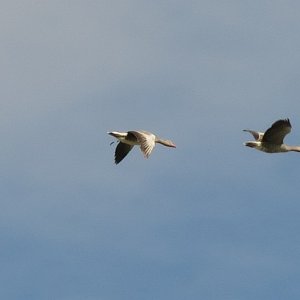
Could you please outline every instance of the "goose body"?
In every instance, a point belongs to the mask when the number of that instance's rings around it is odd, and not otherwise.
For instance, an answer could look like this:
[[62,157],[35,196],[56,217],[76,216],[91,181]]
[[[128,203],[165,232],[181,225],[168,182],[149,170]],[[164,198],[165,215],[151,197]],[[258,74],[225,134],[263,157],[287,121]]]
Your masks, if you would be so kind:
[[249,141],[244,143],[244,145],[268,153],[280,153],[292,151],[300,152],[300,146],[290,146],[283,143],[283,141],[286,135],[291,132],[292,127],[288,118],[283,120],[279,120],[273,123],[271,127],[267,129],[265,133],[252,130],[243,130],[250,133],[254,136],[255,141]]
[[152,133],[145,131],[132,131],[124,132],[113,131],[107,133],[113,136],[119,140],[118,144],[115,151],[115,163],[117,164],[121,162],[135,145],[139,145],[142,152],[145,158],[148,158],[152,151],[156,143],[159,143],[165,146],[176,148],[175,144],[169,140],[162,140]]

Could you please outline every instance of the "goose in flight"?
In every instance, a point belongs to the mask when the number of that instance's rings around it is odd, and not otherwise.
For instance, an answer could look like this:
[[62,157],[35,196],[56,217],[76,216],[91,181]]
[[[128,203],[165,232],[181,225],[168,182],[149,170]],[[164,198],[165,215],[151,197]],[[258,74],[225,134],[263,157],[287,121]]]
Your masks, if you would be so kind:
[[142,152],[145,158],[148,158],[152,151],[156,143],[158,143],[168,147],[176,148],[175,144],[169,140],[163,140],[159,138],[155,135],[149,132],[145,131],[134,131],[122,132],[113,131],[107,133],[113,136],[119,140],[118,144],[115,151],[115,163],[117,164],[121,162],[135,145],[139,145]]
[[271,127],[267,129],[265,133],[251,130],[243,130],[250,133],[254,136],[255,141],[249,141],[244,143],[244,145],[264,152],[271,153],[278,153],[292,151],[300,152],[300,146],[290,146],[283,143],[283,141],[286,135],[291,132],[292,127],[289,119],[279,120],[273,123]]

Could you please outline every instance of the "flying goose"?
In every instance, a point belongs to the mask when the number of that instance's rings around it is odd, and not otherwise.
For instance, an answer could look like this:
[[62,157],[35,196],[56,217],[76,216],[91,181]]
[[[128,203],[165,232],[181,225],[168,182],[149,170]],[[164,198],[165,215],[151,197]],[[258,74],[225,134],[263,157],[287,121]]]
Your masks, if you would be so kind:
[[169,140],[162,140],[152,133],[145,131],[134,131],[122,132],[113,131],[107,133],[113,136],[119,140],[118,144],[115,151],[115,163],[117,164],[121,162],[135,145],[139,145],[143,154],[144,154],[145,158],[148,158],[152,151],[156,143],[158,143],[168,147],[176,148],[175,144]]
[[244,143],[245,146],[251,147],[264,152],[271,153],[278,153],[292,151],[300,152],[300,146],[290,146],[283,143],[283,141],[286,135],[291,132],[292,127],[289,119],[279,120],[272,124],[272,126],[264,133],[251,130],[243,130],[250,133],[254,136],[255,141],[249,141]]

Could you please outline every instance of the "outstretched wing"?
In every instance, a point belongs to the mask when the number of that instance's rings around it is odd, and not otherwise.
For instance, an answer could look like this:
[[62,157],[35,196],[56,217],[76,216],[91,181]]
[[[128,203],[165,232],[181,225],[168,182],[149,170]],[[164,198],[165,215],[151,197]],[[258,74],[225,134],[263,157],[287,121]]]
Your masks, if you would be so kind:
[[115,153],[115,163],[117,164],[123,160],[127,155],[133,147],[133,145],[129,145],[121,142],[119,142],[116,148]]
[[283,143],[284,138],[291,130],[291,125],[289,119],[284,119],[286,120],[279,120],[272,124],[272,125],[265,133],[263,137],[262,142],[265,142],[280,145]]
[[141,150],[145,157],[148,158],[152,151],[155,145],[155,135],[151,133],[144,131],[129,131],[128,134],[131,134],[135,136],[140,145]]
[[261,141],[263,137],[264,133],[260,132],[259,132],[252,130],[245,129],[244,131],[243,129],[243,131],[251,133],[256,141]]

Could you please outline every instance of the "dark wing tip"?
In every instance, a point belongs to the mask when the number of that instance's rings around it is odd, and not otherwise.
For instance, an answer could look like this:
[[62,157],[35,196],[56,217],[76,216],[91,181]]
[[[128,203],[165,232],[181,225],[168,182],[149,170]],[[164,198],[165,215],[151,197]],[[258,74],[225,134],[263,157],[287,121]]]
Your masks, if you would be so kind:
[[127,155],[133,147],[132,145],[124,144],[126,143],[119,142],[116,148],[115,153],[115,164],[117,164],[121,162]]
[[262,141],[279,145],[283,143],[284,138],[291,130],[291,124],[288,118],[286,119],[281,119],[273,123],[271,127],[268,129],[267,130],[264,135]]
[[291,128],[292,127],[289,119],[287,118],[285,119],[281,119],[273,123],[271,127],[279,127],[286,126]]

